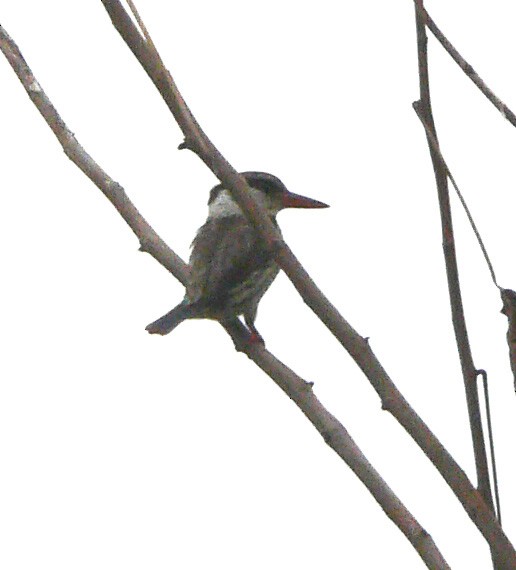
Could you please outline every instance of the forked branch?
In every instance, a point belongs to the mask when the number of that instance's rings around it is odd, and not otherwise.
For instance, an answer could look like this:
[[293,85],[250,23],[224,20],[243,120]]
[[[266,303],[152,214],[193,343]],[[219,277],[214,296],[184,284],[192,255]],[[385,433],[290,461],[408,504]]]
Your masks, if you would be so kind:
[[496,95],[481,78],[474,69],[462,56],[448,39],[442,32],[421,3],[418,8],[421,18],[431,32],[462,70],[502,115],[505,118],[516,128],[516,116],[506,104],[500,99]]
[[[422,21],[427,27],[461,69],[471,80],[500,113],[505,118],[516,128],[516,115],[512,111],[489,87],[482,79],[443,33],[421,3],[416,4]],[[480,238],[479,242],[489,267],[493,281],[500,290],[502,300],[504,308],[502,312],[507,315],[509,322],[509,330],[507,334],[507,339],[509,347],[510,364],[514,379],[514,385],[516,391],[516,348],[514,330],[515,329],[514,312],[510,309],[512,302],[506,300],[511,297],[511,290],[501,288],[498,284],[496,280],[493,268]],[[477,233],[471,218],[470,222],[476,234]],[[468,217],[470,217],[468,210],[465,206]],[[460,201],[464,203],[459,192]],[[451,175],[449,179],[453,182]]]
[[438,150],[438,139],[435,128],[431,104],[429,80],[425,18],[422,0],[415,0],[420,92],[420,100],[413,105],[428,131],[427,135],[429,150],[435,175],[441,219],[443,246],[453,325],[463,374],[474,452],[479,489],[488,506],[493,509],[486,452],[480,410],[477,385],[477,373],[473,361],[465,319],[459,278],[448,186],[448,170]]
[[367,340],[360,336],[340,314],[319,289],[285,243],[269,228],[270,222],[247,193],[246,183],[221,155],[199,127],[179,93],[170,73],[163,67],[160,56],[155,53],[153,44],[146,42],[118,0],[101,0],[114,25],[160,92],[184,134],[187,146],[203,160],[235,198],[266,243],[274,246],[275,259],[294,285],[307,305],[312,309],[354,359],[365,374],[382,400],[383,407],[391,412],[431,460],[461,502],[469,516],[495,551],[508,562],[507,569],[516,567],[516,552],[497,522],[492,512],[459,466],[440,442],[402,396],[372,351]]
[[[246,344],[245,351],[249,358],[276,382],[279,387],[294,401],[323,437],[326,442],[346,463],[364,484],[391,520],[396,524],[411,543],[429,569],[436,570],[446,570],[450,568],[430,536],[421,526],[365,457],[342,424],[324,408],[311,389],[311,384],[306,382],[261,346]],[[15,43],[0,25],[0,49],[4,54],[35,105],[60,142],[66,154],[96,185],[110,201],[140,240],[141,248],[149,253],[184,285],[188,278],[188,266],[163,241],[136,209],[121,186],[110,178],[77,141],[60,116],[35,78]],[[223,324],[236,343],[240,340],[237,323],[231,322]]]
[[[431,21],[423,5],[423,0],[415,0],[417,41],[420,93],[420,100],[414,103],[414,107],[425,129],[430,154],[435,176],[440,211],[444,254],[453,325],[460,361],[464,383],[479,491],[489,509],[494,513],[494,508],[487,460],[487,456],[480,409],[477,380],[478,372],[474,365],[466,324],[462,301],[448,187],[449,171],[440,151],[432,112],[428,66],[426,26]],[[490,543],[494,569],[499,570],[507,567],[507,560],[503,554]],[[487,253],[480,239],[481,246],[488,261]],[[488,262],[495,282],[494,272],[490,263]]]

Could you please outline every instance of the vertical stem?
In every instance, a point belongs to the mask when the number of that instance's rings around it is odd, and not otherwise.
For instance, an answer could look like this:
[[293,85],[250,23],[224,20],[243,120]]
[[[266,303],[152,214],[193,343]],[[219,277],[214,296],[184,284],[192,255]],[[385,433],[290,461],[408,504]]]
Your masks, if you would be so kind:
[[[473,361],[465,320],[460,287],[447,180],[447,170],[440,157],[427,137],[436,180],[441,218],[444,253],[453,324],[460,360],[464,382],[473,446],[479,492],[491,510],[494,511],[488,467],[486,450],[481,419],[477,383],[477,373]],[[422,0],[415,0],[420,91],[420,99],[416,104],[418,110],[432,130],[433,136],[437,139],[431,106],[428,68],[426,24]]]

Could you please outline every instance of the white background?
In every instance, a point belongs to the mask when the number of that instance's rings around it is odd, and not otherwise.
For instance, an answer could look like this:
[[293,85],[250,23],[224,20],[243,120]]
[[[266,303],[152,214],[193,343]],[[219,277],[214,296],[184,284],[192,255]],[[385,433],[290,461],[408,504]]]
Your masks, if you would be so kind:
[[[143,327],[181,300],[183,288],[149,256],[138,252],[138,242],[100,192],[68,161],[4,59],[0,58],[1,255],[2,261],[0,391],[0,566],[4,569],[261,569],[422,568],[420,558],[367,492],[291,402],[244,356],[238,355],[216,322],[186,322],[166,339],[148,336]],[[279,219],[288,243],[342,314],[366,337],[401,391],[473,479],[474,471],[462,382],[450,320],[435,187],[423,130],[410,105],[418,94],[413,2],[236,2],[227,0],[178,2],[146,0],[139,9],[195,115],[217,146],[238,170],[267,170],[279,176],[291,190],[331,203],[330,210],[285,213]],[[192,153],[175,151],[182,138],[165,105],[113,28],[99,1],[30,0],[2,2],[0,20],[19,45],[34,73],[80,142],[125,190],[162,237],[185,259],[192,236],[205,217],[207,193],[216,180]],[[356,365],[303,303],[282,274],[261,303],[257,324],[270,350],[314,385],[317,396],[343,422],[371,461],[432,536],[454,570],[490,568],[487,545],[431,464],[388,413]],[[431,38],[430,49],[434,110],[443,150],[483,234],[502,286],[516,288],[515,239],[516,133]],[[465,308],[476,366],[489,372],[505,530],[516,540],[515,404],[500,300],[457,199],[452,197]],[[511,108],[516,109],[514,1],[475,2],[434,0],[427,5],[438,24],[491,87]]]

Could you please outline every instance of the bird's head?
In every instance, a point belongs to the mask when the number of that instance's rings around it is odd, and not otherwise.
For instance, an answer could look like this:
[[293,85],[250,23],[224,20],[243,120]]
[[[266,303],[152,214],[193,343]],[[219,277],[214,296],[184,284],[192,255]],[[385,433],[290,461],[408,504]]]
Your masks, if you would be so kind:
[[[290,192],[279,178],[264,172],[249,171],[240,174],[244,177],[249,185],[254,198],[258,202],[274,217],[281,210],[287,208],[303,208],[307,209],[324,208],[330,207],[327,204],[307,197]],[[242,213],[239,207],[228,192],[220,183],[211,190],[209,202],[210,213],[210,217],[233,215]]]

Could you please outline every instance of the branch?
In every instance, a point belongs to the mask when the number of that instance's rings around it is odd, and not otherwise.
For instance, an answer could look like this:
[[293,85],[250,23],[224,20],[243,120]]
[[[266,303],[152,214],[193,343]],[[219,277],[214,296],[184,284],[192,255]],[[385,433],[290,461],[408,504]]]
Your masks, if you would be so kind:
[[185,136],[185,145],[196,153],[232,194],[266,243],[274,247],[276,263],[283,269],[306,303],[327,327],[358,364],[382,400],[382,406],[395,417],[434,464],[457,497],[474,523],[492,547],[509,562],[507,568],[516,567],[516,552],[496,520],[492,512],[454,459],[402,396],[372,351],[366,339],[359,335],[321,292],[285,243],[269,229],[270,223],[262,211],[246,193],[247,189],[245,182],[228,163],[201,130],[176,87],[168,71],[157,67],[161,59],[155,53],[151,53],[153,45],[147,45],[118,0],[101,0],[113,24],[156,86],[175,118]]
[[[305,381],[261,346],[245,343],[245,352],[250,359],[276,382],[279,387],[294,401],[322,436],[328,445],[341,457],[367,488],[388,516],[400,529],[414,547],[428,568],[435,570],[449,570],[448,565],[429,534],[417,521],[365,457],[342,424],[324,408],[312,391],[312,384]],[[147,251],[182,283],[186,283],[188,276],[188,265],[170,249],[144,219],[129,199],[122,187],[108,176],[77,141],[57,112],[32,73],[15,43],[0,25],[0,49],[4,54],[35,105],[60,142],[66,154],[97,186],[107,197],[140,240],[142,250]],[[237,320],[221,323],[238,345],[241,333],[241,323]]]
[[486,97],[511,124],[516,127],[516,116],[507,105],[496,96],[493,91],[489,88],[472,67],[461,55],[441,31],[423,6],[418,4],[418,9],[422,19],[428,28],[452,58]]
[[[472,67],[461,55],[442,32],[423,6],[418,4],[418,9],[424,22],[428,28],[445,49],[464,72],[488,99],[512,125],[516,127],[516,116],[506,104],[501,101],[479,76]],[[516,352],[515,313],[513,308],[513,302],[510,295],[511,291],[502,289],[498,284],[495,277],[494,270],[486,252],[485,248],[472,220],[470,214],[458,189],[456,190],[469,218],[485,257],[493,280],[496,286],[500,289],[504,308],[502,312],[508,316],[509,320],[509,329],[507,338],[509,343],[511,368],[514,378],[515,392],[516,390]],[[449,177],[456,188],[452,175],[447,168]],[[426,130],[427,128],[424,122],[424,118],[420,115]]]
[[[477,379],[478,373],[474,365],[466,325],[459,279],[448,187],[448,168],[441,154],[433,117],[430,94],[425,17],[423,0],[415,0],[418,62],[420,90],[420,100],[414,103],[414,107],[425,129],[429,149],[436,181],[441,219],[444,254],[453,325],[458,349],[464,383],[479,491],[489,509],[494,517],[494,509],[480,409]],[[507,567],[506,554],[489,541],[494,568],[498,570]]]
[[23,85],[27,93],[57,138],[67,156],[102,192],[126,221],[139,240],[141,250],[149,253],[154,257],[182,283],[186,284],[188,276],[188,266],[167,245],[158,235],[143,217],[129,199],[123,188],[106,173],[91,157],[77,141],[74,135],[66,125],[32,73],[16,45],[0,25],[0,48]]
[[478,396],[476,369],[474,365],[466,326],[460,287],[447,179],[447,168],[433,144],[434,139],[438,143],[431,105],[428,70],[427,47],[427,39],[422,11],[422,0],[416,0],[416,17],[420,89],[420,100],[414,104],[418,113],[431,132],[427,139],[435,175],[437,187],[442,226],[443,246],[453,323],[465,386],[469,417],[473,443],[479,490],[488,505],[493,507]]
[[462,205],[481,250],[489,270],[494,285],[500,290],[502,289],[498,284],[493,266],[482,238],[463,195],[459,188],[451,171],[442,153],[437,139],[431,127],[426,121],[423,112],[420,100],[413,103],[413,107],[425,130],[427,136],[428,142],[431,146],[433,150],[438,156],[440,161],[446,172],[447,176],[451,183]]

